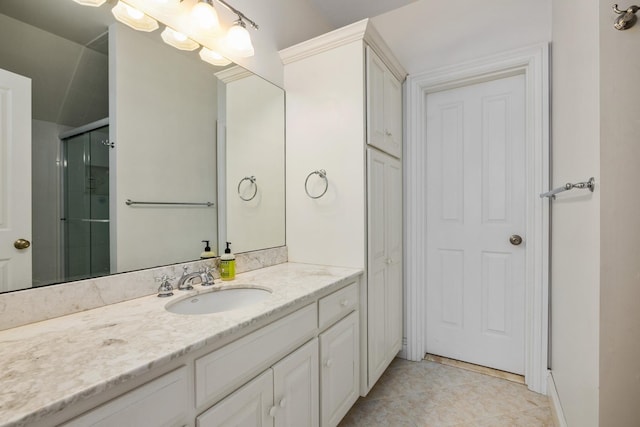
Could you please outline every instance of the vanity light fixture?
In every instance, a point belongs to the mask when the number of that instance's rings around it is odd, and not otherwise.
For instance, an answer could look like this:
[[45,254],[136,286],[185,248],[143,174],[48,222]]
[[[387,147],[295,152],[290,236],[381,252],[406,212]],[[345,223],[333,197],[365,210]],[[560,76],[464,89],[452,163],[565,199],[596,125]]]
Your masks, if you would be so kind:
[[199,53],[200,58],[204,61],[217,66],[224,66],[228,65],[232,62],[226,58],[219,53],[205,47],[203,47]]
[[254,50],[249,33],[246,29],[246,25],[240,17],[228,30],[225,40],[229,49],[234,52],[240,57],[250,57],[254,55]]
[[119,0],[116,6],[111,10],[117,20],[137,30],[148,32],[156,30],[159,26],[156,20],[148,16],[143,12]]
[[198,27],[199,29],[209,33],[214,33],[220,30],[220,25],[217,12],[213,6],[212,0],[199,0],[193,7],[191,10],[190,15],[193,21]]
[[[257,30],[258,26],[255,22],[223,0],[215,0],[218,8],[220,4],[238,17],[228,29],[222,29],[213,0],[118,0],[112,11],[116,19],[134,29],[147,32],[157,30],[160,22],[167,25],[161,35],[164,42],[179,49],[191,51],[201,46],[200,56],[202,60],[217,66],[225,66],[232,62],[225,58],[244,58],[253,56],[255,53],[250,34],[247,30],[247,24]],[[107,0],[73,0],[79,4],[97,7],[107,2]]]
[[105,3],[107,1],[105,0],[73,0],[77,3],[86,6],[98,7]]
[[198,48],[200,45],[182,33],[178,32],[167,26],[163,32],[161,33],[161,37],[164,42],[176,48],[181,50],[192,51]]

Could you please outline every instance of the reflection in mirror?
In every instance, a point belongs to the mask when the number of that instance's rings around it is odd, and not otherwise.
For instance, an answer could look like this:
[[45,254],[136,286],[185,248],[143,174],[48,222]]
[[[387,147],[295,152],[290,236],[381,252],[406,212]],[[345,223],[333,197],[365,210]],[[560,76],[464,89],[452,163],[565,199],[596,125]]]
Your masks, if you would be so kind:
[[[223,227],[218,237],[218,213],[226,213],[225,199],[218,200],[217,190],[227,179],[217,168],[217,123],[224,115],[217,94],[221,85],[213,74],[221,69],[202,62],[196,53],[179,51],[163,43],[158,33],[144,34],[114,23],[109,8],[86,8],[69,1],[33,0],[2,0],[0,8],[0,153],[22,154],[22,159],[0,156],[0,229],[0,291],[7,291],[198,259],[204,247],[202,240],[218,241],[227,232]],[[263,92],[273,90],[281,94],[281,104],[271,106],[281,112],[270,115],[279,119],[277,135],[282,139],[270,150],[283,150],[283,91],[258,77]],[[235,234],[241,247],[233,246],[236,252],[284,245],[284,226],[281,238],[265,243]],[[200,205],[126,204],[127,199],[142,202],[165,202],[213,203]],[[12,246],[17,238],[29,239],[33,245],[21,251]],[[282,198],[279,218],[276,228],[284,223],[284,202]],[[255,157],[250,151],[243,156],[248,162]],[[272,163],[274,168],[283,168],[281,161]],[[12,129],[13,134],[3,134],[2,129]],[[242,104],[252,108],[250,99]]]
[[270,247],[283,246],[285,242],[285,224],[284,127],[284,92],[278,87],[271,85],[265,85],[262,79],[237,66],[217,73],[217,77],[223,82],[221,98],[225,99],[226,127],[226,240],[233,242],[233,251],[244,252],[253,247]]

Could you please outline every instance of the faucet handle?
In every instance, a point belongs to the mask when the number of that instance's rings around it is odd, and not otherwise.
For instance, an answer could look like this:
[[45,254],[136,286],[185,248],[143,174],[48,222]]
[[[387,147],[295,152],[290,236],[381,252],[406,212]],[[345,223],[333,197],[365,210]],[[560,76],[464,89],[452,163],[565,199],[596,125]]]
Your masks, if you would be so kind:
[[201,286],[210,286],[214,285],[214,278],[212,272],[212,268],[208,266],[206,267],[205,267],[199,271],[201,279]]
[[168,297],[173,295],[173,287],[169,281],[175,279],[172,277],[170,277],[166,274],[164,274],[160,277],[156,277],[154,280],[161,283],[158,289],[158,297]]

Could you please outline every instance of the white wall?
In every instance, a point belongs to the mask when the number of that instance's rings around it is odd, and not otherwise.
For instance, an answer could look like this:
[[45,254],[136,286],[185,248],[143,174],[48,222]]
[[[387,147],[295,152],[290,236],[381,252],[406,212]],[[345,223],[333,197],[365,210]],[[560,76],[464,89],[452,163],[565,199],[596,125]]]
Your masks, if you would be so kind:
[[[241,252],[285,245],[285,198],[284,91],[255,75],[250,76],[230,82],[226,86],[226,178],[227,240],[231,242],[232,252]],[[238,183],[246,176],[255,176],[257,188],[254,199],[248,201],[242,200],[238,194]],[[242,182],[241,191],[244,198],[252,197],[255,189],[249,180]]]
[[[362,42],[358,41],[285,65],[285,88],[287,92],[287,162],[286,184],[287,198],[287,243],[290,261],[364,268],[366,248],[365,223],[364,78],[364,51]],[[304,189],[305,180],[310,172],[325,168],[329,184],[328,191],[323,197],[315,200],[308,197]],[[310,187],[314,184],[315,176],[310,182]]]
[[600,174],[599,113],[598,0],[565,0],[553,2],[552,87],[552,182],[553,187],[569,182],[585,180],[592,176],[596,178],[597,187],[594,193],[578,192],[569,193],[552,202],[551,317],[551,367],[563,410],[569,426],[598,426],[598,358],[600,243]]
[[439,0],[422,0],[373,18],[373,23],[409,74],[415,73],[442,66],[454,64],[525,46],[549,41],[551,30],[550,18],[551,8],[551,0],[462,0],[453,3]]
[[110,29],[110,122],[111,140],[115,142],[115,149],[111,150],[110,180],[112,271],[122,271],[197,259],[204,246],[200,240],[217,241],[217,208],[197,207],[132,207],[125,205],[126,198],[139,201],[195,202],[216,201],[216,156],[217,82],[213,73],[214,69],[198,59],[191,60],[162,42],[160,38],[152,38],[119,24],[114,24]]
[[251,35],[256,54],[253,58],[238,59],[237,63],[279,86],[283,87],[283,67],[277,51],[325,33],[333,29],[317,11],[308,0],[274,0],[266,1],[244,0],[234,0],[233,5],[259,24],[260,29],[256,31],[250,30]]
[[640,424],[640,312],[639,308],[640,298],[640,223],[639,219],[640,203],[638,184],[640,180],[640,137],[640,87],[637,83],[640,70],[640,25],[636,24],[633,28],[625,31],[614,30],[612,23],[614,18],[609,1],[599,0],[600,20],[600,138],[602,201],[600,209],[601,245],[600,298],[600,355],[599,376],[600,398],[599,417],[601,426],[631,427]]
[[32,79],[32,106],[34,119],[76,127],[104,118],[108,115],[108,81],[107,72],[108,60],[106,55],[87,48],[79,44],[47,32],[4,15],[0,14],[0,67]]

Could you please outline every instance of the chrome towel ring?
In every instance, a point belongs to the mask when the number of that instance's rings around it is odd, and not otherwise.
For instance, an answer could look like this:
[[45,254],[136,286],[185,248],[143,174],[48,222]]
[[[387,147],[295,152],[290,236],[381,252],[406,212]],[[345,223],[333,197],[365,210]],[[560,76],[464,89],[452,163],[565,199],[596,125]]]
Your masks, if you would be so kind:
[[[256,179],[254,175],[249,177],[245,177],[240,180],[238,184],[237,191],[240,198],[244,201],[250,201],[254,199],[257,193],[258,188],[256,183]],[[253,183],[254,188],[254,192],[251,196],[247,198],[242,196],[241,189],[242,183],[245,181],[250,181],[252,185]]]
[[[305,191],[308,196],[313,199],[317,199],[322,197],[323,196],[324,196],[328,189],[328,180],[326,171],[322,169],[311,172],[306,178],[305,183]],[[316,196],[311,195],[308,189],[308,182],[310,177],[315,174],[316,174],[325,181],[325,187],[321,194],[320,194]]]

